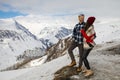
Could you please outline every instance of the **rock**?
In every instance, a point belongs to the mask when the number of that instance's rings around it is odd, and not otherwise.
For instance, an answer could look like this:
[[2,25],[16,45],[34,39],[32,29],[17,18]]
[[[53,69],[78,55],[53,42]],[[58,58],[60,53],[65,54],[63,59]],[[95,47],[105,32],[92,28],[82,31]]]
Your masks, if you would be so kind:
[[71,67],[65,66],[63,67],[59,70],[56,72],[55,72],[54,76],[55,76],[54,80],[71,80],[70,77],[76,75],[80,74],[79,73],[78,71],[77,73],[77,67]]

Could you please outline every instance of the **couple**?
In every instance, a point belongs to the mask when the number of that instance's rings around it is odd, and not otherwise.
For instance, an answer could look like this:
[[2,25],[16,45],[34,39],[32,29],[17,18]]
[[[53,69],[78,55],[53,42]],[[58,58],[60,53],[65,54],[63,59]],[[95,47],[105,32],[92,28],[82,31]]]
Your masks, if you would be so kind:
[[[78,14],[79,23],[75,25],[74,30],[73,28],[73,32],[72,39],[73,39],[71,44],[68,50],[69,55],[72,61],[72,62],[67,66],[72,67],[76,65],[76,61],[74,55],[73,56],[73,51],[77,46],[79,50],[79,58],[80,56],[79,61],[79,65],[77,69],[78,72],[82,72],[81,71],[85,73],[85,75],[83,76],[87,77],[93,74],[93,72],[90,67],[89,63],[87,59],[87,55],[88,56],[90,52],[93,48],[95,46],[95,42],[92,40],[94,40],[96,36],[93,25],[92,25],[95,20],[95,17],[90,17],[88,18],[86,24],[84,21],[84,14],[80,14],[79,16]],[[84,61],[84,64],[86,68],[86,69],[83,70],[82,64]]]

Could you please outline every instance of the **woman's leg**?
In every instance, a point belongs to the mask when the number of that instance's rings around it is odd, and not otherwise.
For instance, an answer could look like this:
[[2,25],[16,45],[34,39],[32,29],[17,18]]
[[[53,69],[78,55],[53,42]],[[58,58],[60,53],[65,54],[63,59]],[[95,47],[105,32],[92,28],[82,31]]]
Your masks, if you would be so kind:
[[86,50],[84,50],[84,53],[82,59],[84,62],[85,67],[89,70],[90,68],[89,62],[88,62],[87,58],[89,54],[92,49],[93,48]]
[[93,48],[86,50],[83,56],[83,60],[86,68],[88,69],[84,71],[85,73],[85,75],[83,76],[87,77],[93,75],[94,73],[90,68],[89,62],[88,62],[87,58],[89,54],[92,49]]

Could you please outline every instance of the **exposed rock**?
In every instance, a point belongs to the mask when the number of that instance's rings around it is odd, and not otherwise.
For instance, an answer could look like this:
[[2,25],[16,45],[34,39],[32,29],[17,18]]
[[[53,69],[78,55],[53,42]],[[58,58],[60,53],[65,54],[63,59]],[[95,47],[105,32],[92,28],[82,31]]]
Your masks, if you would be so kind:
[[79,73],[77,71],[77,67],[70,67],[66,66],[62,68],[56,72],[55,71],[55,75],[54,73],[55,77],[54,80],[71,80],[70,77],[74,75],[78,75]]
[[47,49],[46,53],[48,56],[47,61],[50,61],[61,56],[65,54],[64,50],[65,52],[68,48],[70,44],[72,39],[70,38],[72,37],[68,37],[68,38],[61,40],[59,40],[59,42],[48,49]]

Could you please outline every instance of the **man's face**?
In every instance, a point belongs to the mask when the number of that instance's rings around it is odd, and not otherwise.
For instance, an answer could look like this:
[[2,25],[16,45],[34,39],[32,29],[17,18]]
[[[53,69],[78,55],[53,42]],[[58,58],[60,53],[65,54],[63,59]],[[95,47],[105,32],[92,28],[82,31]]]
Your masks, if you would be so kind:
[[84,16],[78,16],[78,18],[80,23],[84,22]]

